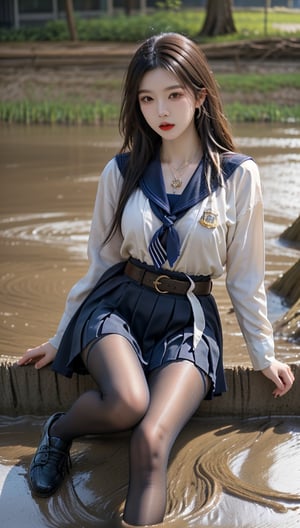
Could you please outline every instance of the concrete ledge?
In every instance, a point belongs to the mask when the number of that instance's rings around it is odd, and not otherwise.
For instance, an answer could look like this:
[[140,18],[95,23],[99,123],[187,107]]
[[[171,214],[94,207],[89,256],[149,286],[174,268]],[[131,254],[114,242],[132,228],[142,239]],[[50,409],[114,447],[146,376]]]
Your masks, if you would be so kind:
[[[74,375],[71,380],[56,374],[48,367],[38,371],[32,366],[20,367],[8,362],[0,364],[0,385],[1,389],[0,408],[0,414],[10,416],[29,415],[46,415],[54,412],[67,410],[77,397],[86,390],[95,387],[94,383],[90,376],[84,376]],[[228,388],[228,392],[221,397],[216,398],[212,401],[204,401],[196,414],[200,416],[230,416],[241,417],[283,415],[300,415],[300,364],[291,366],[296,379],[292,390],[282,398],[275,399],[272,395],[273,383],[266,379],[260,372],[256,372],[251,369],[239,366],[225,369]]]

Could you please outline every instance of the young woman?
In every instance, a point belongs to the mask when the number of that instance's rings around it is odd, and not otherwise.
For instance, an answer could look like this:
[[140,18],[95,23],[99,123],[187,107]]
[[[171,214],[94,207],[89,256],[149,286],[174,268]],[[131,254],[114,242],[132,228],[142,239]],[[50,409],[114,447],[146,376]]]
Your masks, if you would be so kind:
[[40,444],[30,466],[30,481],[34,493],[46,497],[55,492],[64,478],[72,440],[82,435],[132,430],[130,449],[130,479],[123,520],[132,525],[156,524],[163,520],[166,504],[166,476],[169,453],[178,434],[203,400],[226,391],[222,359],[222,341],[220,319],[211,291],[212,279],[226,272],[227,287],[254,366],[275,383],[274,396],[283,396],[293,385],[293,375],[289,367],[275,359],[272,327],[267,317],[264,285],[263,212],[258,169],[253,159],[234,152],[234,144],[224,115],[215,81],[204,57],[197,45],[181,35],[169,33],[150,38],[137,50],[128,68],[120,117],[120,127],[124,140],[121,152],[108,163],[100,177],[89,241],[90,270],[71,290],[56,336],[40,346],[28,350],[20,361],[20,366],[35,361],[38,369],[53,361],[54,370],[66,376],[87,370],[97,383],[98,389],[82,394],[69,411],[51,416],[45,424]]

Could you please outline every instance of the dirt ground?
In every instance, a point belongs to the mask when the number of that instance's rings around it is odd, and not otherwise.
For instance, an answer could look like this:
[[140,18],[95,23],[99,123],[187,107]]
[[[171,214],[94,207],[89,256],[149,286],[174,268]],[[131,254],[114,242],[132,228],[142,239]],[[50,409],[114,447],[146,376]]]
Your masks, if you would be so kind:
[[[97,67],[91,68],[76,67],[72,66],[65,68],[36,68],[27,66],[23,68],[8,67],[0,69],[0,101],[20,101],[24,100],[35,101],[45,101],[49,100],[91,102],[99,100],[108,103],[118,103],[120,99],[121,88],[124,70],[118,69],[111,70]],[[247,93],[240,91],[225,93],[221,88],[223,101],[227,103],[239,101],[251,104],[265,103],[266,95],[258,91]],[[288,88],[274,91],[268,94],[268,100],[288,105],[299,103],[300,97],[300,90]]]
[[[99,100],[108,103],[119,103],[123,76],[130,58],[136,49],[135,45],[122,46],[118,44],[102,45],[51,45],[43,43],[22,45],[0,43],[0,100],[5,101],[46,101],[50,100],[92,102]],[[214,73],[243,73],[247,72],[265,74],[299,72],[299,57],[274,60],[267,60],[260,57],[247,60],[235,56],[234,58],[216,59],[208,59]],[[224,92],[221,87],[222,97],[225,104],[235,101],[240,101],[252,104],[264,103],[266,98],[265,94],[255,91],[246,94],[240,91],[229,93]],[[268,101],[273,101],[288,105],[298,103],[300,99],[300,90],[287,88],[271,92],[268,96]]]

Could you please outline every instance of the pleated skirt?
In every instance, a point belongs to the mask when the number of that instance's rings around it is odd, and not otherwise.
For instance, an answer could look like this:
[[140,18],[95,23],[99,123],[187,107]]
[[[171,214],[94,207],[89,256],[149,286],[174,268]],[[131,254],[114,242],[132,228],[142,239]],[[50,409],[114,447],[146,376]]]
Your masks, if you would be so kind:
[[70,378],[74,372],[85,374],[87,372],[81,359],[81,352],[92,343],[109,334],[119,334],[128,340],[136,352],[146,375],[153,370],[173,361],[189,360],[210,377],[212,384],[205,399],[209,399],[226,391],[222,354],[222,333],[220,317],[212,294],[198,297],[205,315],[205,326],[202,337],[196,348],[193,347],[193,330],[194,322],[192,309],[188,298],[184,295],[161,294],[149,288],[138,284],[123,273],[125,264],[120,263],[108,270],[80,307],[71,320],[65,332],[53,364],[53,370]]

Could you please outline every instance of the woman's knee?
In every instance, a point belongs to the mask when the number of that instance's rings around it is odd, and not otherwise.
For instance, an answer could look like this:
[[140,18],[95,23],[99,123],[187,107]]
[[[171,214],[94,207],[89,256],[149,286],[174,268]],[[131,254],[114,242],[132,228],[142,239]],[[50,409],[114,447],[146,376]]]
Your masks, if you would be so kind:
[[147,420],[143,420],[135,429],[132,435],[131,442],[131,452],[136,460],[138,460],[140,469],[150,473],[158,469],[160,470],[164,468],[167,462],[169,451],[169,436],[162,426],[147,422]]
[[115,388],[107,393],[103,393],[103,399],[109,402],[111,417],[118,422],[119,426],[124,429],[133,427],[142,420],[147,410],[149,403],[149,393],[145,390],[137,390],[137,388],[131,387],[126,387],[119,389]]

